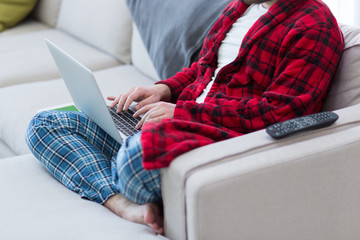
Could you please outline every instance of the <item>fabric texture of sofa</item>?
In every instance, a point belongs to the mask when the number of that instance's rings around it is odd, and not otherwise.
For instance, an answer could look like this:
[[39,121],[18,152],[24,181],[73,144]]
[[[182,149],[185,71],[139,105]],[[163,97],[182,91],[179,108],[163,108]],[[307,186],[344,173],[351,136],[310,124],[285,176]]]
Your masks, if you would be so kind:
[[0,154],[0,213],[0,239],[192,239],[265,239],[269,240],[308,239],[360,239],[358,224],[360,220],[360,190],[359,186],[360,166],[358,159],[360,155],[360,28],[351,26],[341,26],[346,42],[345,50],[324,109],[334,111],[341,117],[333,126],[296,135],[280,140],[274,140],[263,130],[193,150],[175,159],[169,168],[162,170],[162,185],[164,202],[165,236],[157,235],[148,227],[123,220],[98,204],[83,199],[58,183],[30,153],[24,141],[25,130],[31,118],[41,109],[71,102],[70,97],[44,42],[45,37],[53,41],[93,71],[104,96],[117,95],[133,86],[148,86],[160,79],[124,0],[94,1],[76,0],[40,0],[30,18],[13,28],[0,33]]

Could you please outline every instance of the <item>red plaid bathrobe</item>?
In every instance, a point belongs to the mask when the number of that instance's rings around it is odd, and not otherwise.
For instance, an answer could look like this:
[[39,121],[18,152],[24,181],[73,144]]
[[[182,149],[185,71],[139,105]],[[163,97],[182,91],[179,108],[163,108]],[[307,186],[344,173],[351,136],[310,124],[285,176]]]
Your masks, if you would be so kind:
[[149,123],[144,126],[142,132],[143,164],[146,169],[151,169],[167,167],[174,158],[192,149],[262,129],[273,123],[316,112],[320,110],[329,88],[330,84],[343,50],[344,45],[343,38],[336,21],[327,6],[320,0],[279,0],[250,29],[244,39],[237,57],[233,62],[221,69],[204,103],[198,105],[195,101],[211,79],[217,66],[217,52],[222,41],[234,22],[245,12],[249,6],[238,0],[230,3],[208,34],[201,51],[199,60],[173,77],[159,82],[168,85],[171,89],[173,101],[177,103],[173,119],[167,119],[158,124]]

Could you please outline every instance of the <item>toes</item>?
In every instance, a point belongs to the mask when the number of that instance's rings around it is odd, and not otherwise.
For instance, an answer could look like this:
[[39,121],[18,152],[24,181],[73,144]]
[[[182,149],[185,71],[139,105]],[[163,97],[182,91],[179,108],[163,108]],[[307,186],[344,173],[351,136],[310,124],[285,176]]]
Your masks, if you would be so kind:
[[155,221],[156,223],[156,214],[153,209],[152,209],[150,205],[149,207],[146,208],[144,215],[144,220],[146,224],[150,225],[154,223]]
[[147,207],[147,209],[144,216],[145,223],[152,228],[155,232],[159,234],[163,234],[164,231],[163,226],[163,219],[160,215],[158,206],[153,204],[149,204]]
[[163,226],[159,226],[159,225],[155,223],[156,224],[151,224],[150,226],[156,233],[160,234],[164,234],[164,230]]

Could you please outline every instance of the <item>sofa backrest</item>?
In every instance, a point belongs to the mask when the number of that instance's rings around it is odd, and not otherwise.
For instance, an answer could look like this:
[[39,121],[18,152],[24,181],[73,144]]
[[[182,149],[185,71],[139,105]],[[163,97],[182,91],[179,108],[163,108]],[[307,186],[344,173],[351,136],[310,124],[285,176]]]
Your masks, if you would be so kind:
[[155,81],[159,81],[160,79],[156,71],[153,63],[147,50],[138,30],[135,24],[133,22],[133,30],[132,41],[131,45],[132,45],[131,57],[133,66],[139,70],[141,72],[151,78]]
[[32,14],[32,17],[39,20],[44,23],[45,23],[51,27],[55,27],[57,22],[60,8],[61,4],[61,0],[39,0]]
[[130,14],[124,0],[90,0],[62,0],[59,16],[57,24],[57,28],[68,33],[85,42],[113,56],[120,61],[124,63],[130,63],[131,55],[131,42],[132,22]]
[[345,48],[335,76],[333,80],[330,92],[327,100],[324,106],[324,110],[335,110],[343,108],[354,105],[360,103],[360,28],[352,26],[346,25],[340,25],[342,31],[344,36],[345,42]]

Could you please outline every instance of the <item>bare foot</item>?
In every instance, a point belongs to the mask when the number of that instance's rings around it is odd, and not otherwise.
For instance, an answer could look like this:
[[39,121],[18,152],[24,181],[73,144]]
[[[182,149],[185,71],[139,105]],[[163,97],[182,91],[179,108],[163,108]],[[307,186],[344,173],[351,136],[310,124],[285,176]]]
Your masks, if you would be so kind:
[[124,197],[120,194],[117,194],[110,197],[103,205],[109,209],[117,215],[127,220],[149,226],[158,234],[163,234],[164,232],[163,223],[163,219],[160,214],[160,209],[156,204],[152,203],[148,203],[143,205],[139,205],[130,201]]

